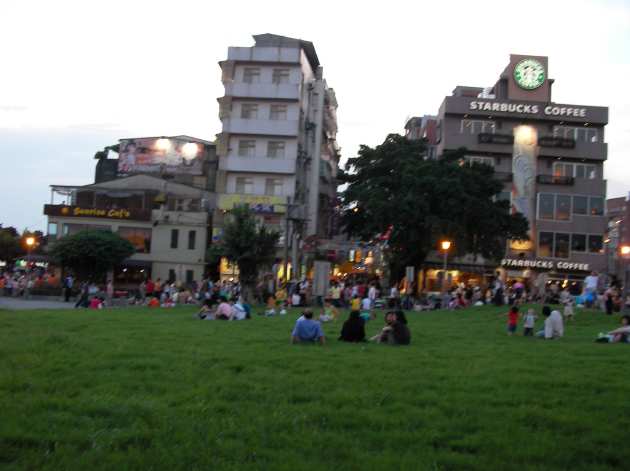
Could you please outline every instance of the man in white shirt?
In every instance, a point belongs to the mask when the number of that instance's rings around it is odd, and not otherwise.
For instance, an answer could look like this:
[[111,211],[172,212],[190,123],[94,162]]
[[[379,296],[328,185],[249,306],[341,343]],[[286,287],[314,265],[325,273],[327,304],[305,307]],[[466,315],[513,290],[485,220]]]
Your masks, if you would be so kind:
[[370,300],[371,304],[371,308],[373,308],[376,299],[377,291],[375,286],[374,285],[370,285],[368,292],[368,297]]
[[538,333],[538,337],[544,338],[546,341],[563,337],[564,331],[563,318],[560,312],[556,310],[551,311],[550,306],[544,306],[542,311],[545,318],[544,326],[544,330]]

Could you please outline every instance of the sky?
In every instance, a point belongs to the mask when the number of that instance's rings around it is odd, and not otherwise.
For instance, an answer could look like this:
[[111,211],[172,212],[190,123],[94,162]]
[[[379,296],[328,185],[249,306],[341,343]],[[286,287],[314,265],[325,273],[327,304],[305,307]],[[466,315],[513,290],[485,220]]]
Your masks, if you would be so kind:
[[50,184],[81,185],[93,182],[96,151],[125,137],[185,134],[211,140],[220,132],[217,98],[223,95],[218,62],[226,58],[228,46],[252,46],[254,34],[272,33],[313,41],[328,83],[336,91],[342,160],[355,156],[360,144],[377,145],[391,132],[403,132],[405,120],[412,115],[435,114],[442,100],[457,85],[492,86],[508,62],[510,53],[549,56],[549,76],[555,79],[553,101],[560,103],[610,107],[606,136],[609,152],[605,170],[609,197],[626,195],[630,190],[630,78],[630,1],[441,1],[437,2],[383,1],[344,2],[323,0],[306,3],[291,1],[140,1],[1,0],[0,15],[0,225],[45,230],[43,205],[50,201]]

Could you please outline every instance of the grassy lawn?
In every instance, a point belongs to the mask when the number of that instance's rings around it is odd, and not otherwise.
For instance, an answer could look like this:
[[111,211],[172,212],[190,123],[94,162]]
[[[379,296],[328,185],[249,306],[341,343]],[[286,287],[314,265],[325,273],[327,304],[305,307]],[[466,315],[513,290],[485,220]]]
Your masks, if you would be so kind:
[[[258,469],[273,470],[328,469],[347,470],[394,469],[602,470],[630,468],[630,345],[605,345],[592,343],[597,333],[617,326],[619,317],[609,318],[600,313],[578,311],[576,323],[567,326],[565,339],[551,342],[505,335],[505,318],[498,315],[502,310],[490,307],[458,312],[410,313],[411,347],[342,344],[336,341],[341,323],[324,326],[329,338],[328,346],[289,346],[289,335],[296,313],[283,318],[258,318],[242,322],[197,321],[192,318],[193,308],[149,310],[140,308],[105,311],[0,311],[0,469]],[[366,328],[371,336],[381,328],[381,316]]]

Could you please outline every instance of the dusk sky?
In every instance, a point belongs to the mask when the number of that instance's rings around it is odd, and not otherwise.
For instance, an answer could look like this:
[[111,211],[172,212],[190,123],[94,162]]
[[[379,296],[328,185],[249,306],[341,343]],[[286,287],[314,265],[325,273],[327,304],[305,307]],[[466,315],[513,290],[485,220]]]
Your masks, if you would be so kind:
[[313,41],[329,85],[335,89],[338,101],[339,139],[344,159],[355,155],[360,144],[377,145],[390,132],[401,132],[409,116],[436,113],[441,101],[457,85],[492,86],[513,53],[549,56],[549,76],[555,79],[553,101],[560,103],[610,107],[605,139],[609,150],[605,173],[608,183],[608,196],[623,196],[630,190],[630,110],[630,1],[428,2],[344,2],[336,1],[300,2],[119,1],[95,2],[60,0],[55,1],[3,0],[0,16],[2,71],[0,75],[0,157],[5,165],[0,177],[2,199],[0,224],[44,231],[43,205],[50,200],[49,184],[83,185],[94,181],[94,152],[125,137],[185,134],[211,140],[220,130],[217,100],[223,93],[218,62],[226,57],[228,46],[252,46],[252,34],[273,33]]

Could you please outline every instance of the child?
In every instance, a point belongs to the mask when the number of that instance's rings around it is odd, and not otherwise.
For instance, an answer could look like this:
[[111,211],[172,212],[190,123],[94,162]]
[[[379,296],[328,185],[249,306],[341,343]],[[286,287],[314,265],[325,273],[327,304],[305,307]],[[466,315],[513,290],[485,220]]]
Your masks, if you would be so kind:
[[319,317],[320,322],[326,322],[335,321],[337,317],[337,312],[336,307],[332,306],[330,302],[326,301],[322,312]]
[[518,323],[519,315],[519,311],[517,306],[511,306],[510,310],[508,314],[508,323],[507,328],[508,336],[512,336],[516,332]]
[[361,306],[361,301],[356,293],[352,298],[351,303],[351,311],[359,311]]
[[573,297],[566,290],[562,293],[567,293],[563,300],[564,308],[563,315],[565,319],[573,321],[574,319],[574,304],[575,302]]
[[270,295],[267,301],[267,309],[265,312],[265,316],[270,317],[275,315],[276,313],[275,309],[276,305],[276,298],[272,295]]
[[524,336],[533,336],[533,333],[537,317],[534,310],[530,308],[524,318]]
[[365,322],[369,321],[372,318],[371,301],[367,295],[362,299],[361,304],[361,312],[360,317],[364,319]]

